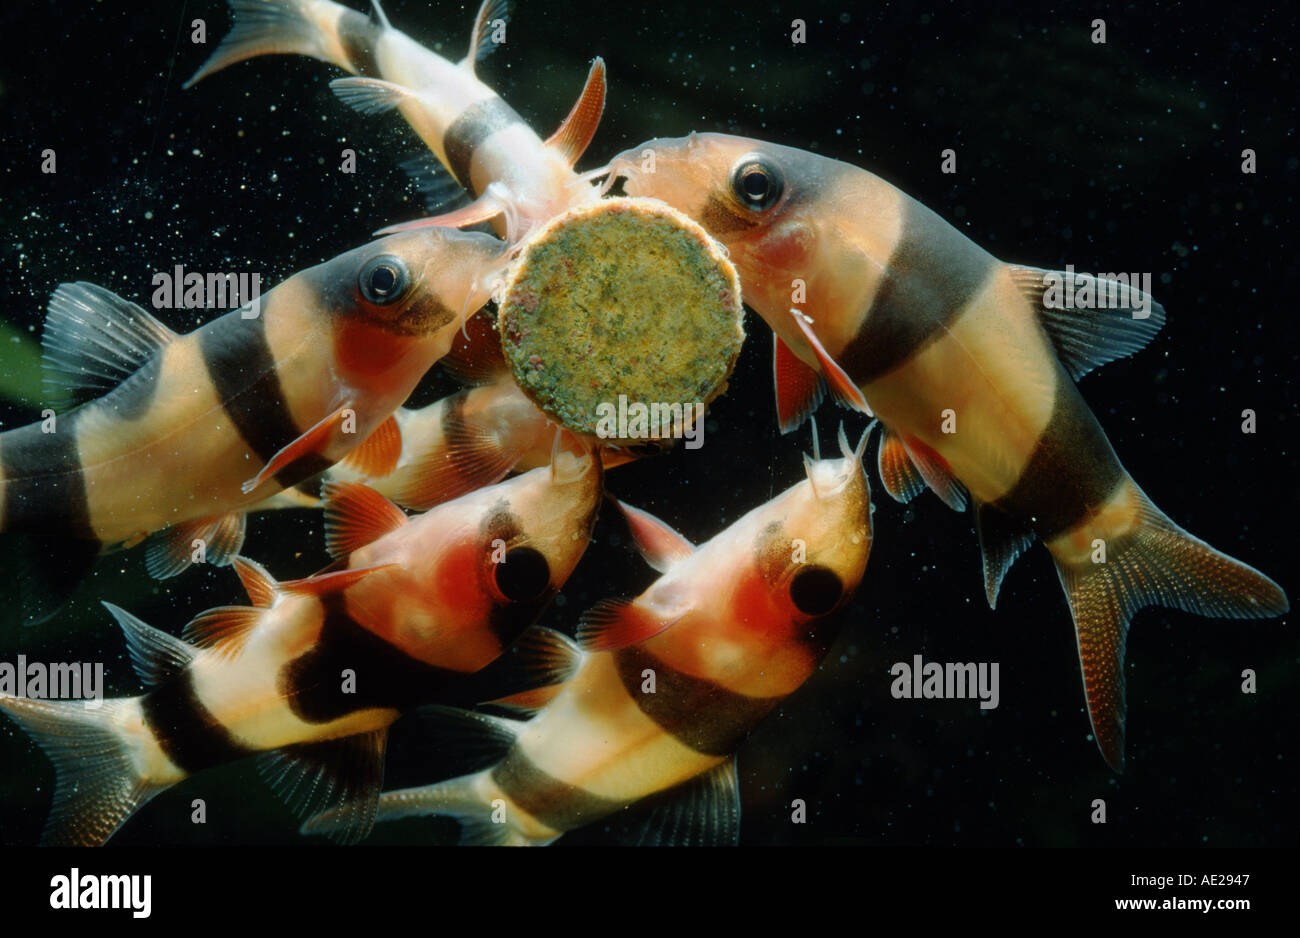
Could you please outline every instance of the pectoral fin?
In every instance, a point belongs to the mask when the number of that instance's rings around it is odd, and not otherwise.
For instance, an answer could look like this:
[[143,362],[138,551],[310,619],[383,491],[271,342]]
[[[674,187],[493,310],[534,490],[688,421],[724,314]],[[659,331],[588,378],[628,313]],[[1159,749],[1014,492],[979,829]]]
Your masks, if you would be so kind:
[[793,321],[802,333],[817,359],[823,375],[832,394],[840,404],[871,416],[874,416],[861,391],[853,381],[833,359],[812,330],[809,318],[793,307],[790,311]]
[[309,817],[323,811],[329,811],[334,822],[328,833],[331,838],[342,844],[356,843],[368,835],[373,826],[383,780],[384,758],[388,733],[386,729],[321,742],[295,745],[263,755],[259,761],[259,770],[278,796],[301,817]]
[[774,345],[773,368],[779,427],[783,434],[788,433],[799,427],[820,406],[825,394],[825,382],[819,373],[796,356],[774,332]]
[[292,442],[277,452],[258,474],[241,485],[241,491],[245,494],[251,493],[259,486],[298,460],[312,455],[321,456],[333,440],[337,429],[354,405],[346,403],[324,418]]

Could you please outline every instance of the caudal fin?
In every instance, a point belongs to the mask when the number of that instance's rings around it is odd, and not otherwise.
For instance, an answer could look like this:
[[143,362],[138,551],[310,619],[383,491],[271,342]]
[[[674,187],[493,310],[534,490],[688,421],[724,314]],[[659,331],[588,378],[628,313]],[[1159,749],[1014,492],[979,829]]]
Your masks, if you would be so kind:
[[21,698],[1,698],[0,707],[42,747],[55,767],[56,781],[53,802],[41,840],[43,845],[76,846],[101,846],[133,812],[165,787],[147,783],[133,768],[129,739],[117,728],[122,725],[130,700],[106,700],[93,709],[81,701],[52,701]]
[[1220,552],[1178,527],[1133,485],[1136,523],[1128,532],[1105,543],[1105,562],[1067,562],[1054,557],[1075,624],[1089,714],[1094,735],[1105,759],[1114,770],[1123,771],[1126,702],[1124,668],[1127,633],[1132,616],[1142,607],[1158,605],[1212,617],[1233,618],[1263,618],[1287,613],[1289,600],[1278,584],[1252,568]]
[[186,90],[205,77],[237,62],[265,54],[303,54],[334,64],[351,71],[355,71],[341,45],[327,32],[327,28],[317,17],[317,11],[335,5],[318,3],[314,0],[227,0],[236,20],[229,33],[207,61],[183,86]]

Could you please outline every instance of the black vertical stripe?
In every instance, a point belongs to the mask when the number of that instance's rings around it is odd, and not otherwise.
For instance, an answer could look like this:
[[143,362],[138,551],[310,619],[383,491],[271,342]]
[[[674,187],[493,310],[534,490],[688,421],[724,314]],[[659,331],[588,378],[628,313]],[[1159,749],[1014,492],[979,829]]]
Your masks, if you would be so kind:
[[346,10],[340,17],[338,28],[339,39],[348,60],[361,76],[379,77],[379,70],[375,54],[376,46],[382,29],[374,24],[364,15],[354,10]]
[[[294,422],[280,384],[276,364],[266,337],[263,315],[244,320],[237,311],[222,317],[199,330],[200,346],[208,374],[220,401],[243,439],[264,464],[303,432]],[[328,468],[333,463],[318,454],[308,453],[274,475],[278,483],[287,488]]]
[[[755,725],[781,701],[783,697],[755,698],[739,694],[713,682],[675,670],[640,646],[634,645],[614,652],[614,661],[624,688],[644,714],[663,730],[691,749],[707,755],[723,756],[730,754]],[[648,669],[655,673],[655,693],[643,693],[643,672]]]
[[256,751],[235,741],[230,732],[199,700],[191,671],[187,668],[174,678],[170,679],[145,695],[142,702],[145,723],[160,747],[171,761],[188,774],[245,757]]
[[5,531],[95,539],[95,533],[91,527],[87,489],[79,450],[77,424],[85,410],[75,410],[67,414],[55,417],[54,433],[45,433],[41,421],[0,434],[0,467],[4,474],[4,527]]
[[508,798],[538,821],[556,831],[568,831],[597,820],[623,808],[626,803],[595,795],[578,786],[566,783],[539,769],[519,747],[515,746],[491,772],[491,778]]
[[[404,711],[423,703],[461,702],[448,697],[467,676],[418,661],[367,629],[348,614],[343,592],[334,592],[321,599],[325,615],[319,639],[313,648],[284,666],[278,680],[279,689],[295,715],[307,723],[322,724],[362,710],[380,708]],[[356,675],[353,693],[344,691],[344,670],[350,670]]]
[[999,265],[998,261],[930,210],[903,195],[901,234],[857,334],[837,357],[840,365],[857,384],[865,385],[901,365],[939,337]]
[[474,191],[470,180],[470,168],[475,151],[488,138],[504,128],[525,123],[515,110],[498,97],[491,97],[472,105],[457,118],[447,130],[444,139],[444,146],[449,168],[463,187]]
[[1012,518],[1023,522],[1041,538],[1047,540],[1072,528],[1105,503],[1125,474],[1121,464],[1099,423],[1064,372],[1058,367],[1053,409],[1047,424],[1014,487],[991,505]]

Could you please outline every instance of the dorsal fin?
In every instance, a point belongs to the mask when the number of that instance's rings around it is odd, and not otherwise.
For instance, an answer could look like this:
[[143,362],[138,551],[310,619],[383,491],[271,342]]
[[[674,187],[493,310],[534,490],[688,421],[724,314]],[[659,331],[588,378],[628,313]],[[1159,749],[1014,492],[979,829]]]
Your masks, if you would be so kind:
[[329,482],[323,490],[327,552],[333,557],[342,557],[375,541],[406,523],[407,517],[400,509],[373,489],[360,483]]
[[197,647],[211,649],[226,657],[234,657],[242,648],[250,632],[260,619],[264,610],[249,606],[225,606],[214,608],[201,613],[188,623],[182,633],[185,641]]
[[613,500],[623,515],[641,553],[651,567],[661,573],[666,573],[672,565],[691,556],[695,549],[693,544],[665,522],[646,511],[631,506],[617,499]]
[[510,0],[484,0],[477,13],[473,29],[470,47],[466,58],[462,64],[472,71],[477,63],[483,60],[497,48],[498,44],[492,40],[495,21],[508,22],[510,14]]
[[125,610],[108,602],[102,602],[104,606],[115,618],[125,635],[132,664],[140,680],[147,685],[153,686],[158,684],[187,667],[194,657],[195,649],[183,641],[161,630],[152,627]]
[[606,87],[605,78],[605,66],[602,58],[596,57],[591,66],[582,93],[556,132],[546,141],[546,145],[562,155],[570,167],[574,166],[585,151],[595,133],[603,111]]
[[91,282],[60,284],[50,301],[42,340],[47,402],[57,411],[62,411],[108,393],[140,369],[154,354],[177,338],[176,334],[139,306]]
[[236,555],[232,560],[232,564],[246,591],[253,606],[263,608],[270,607],[273,603],[277,587],[275,580],[262,565],[246,557]]
[[[1037,314],[1069,376],[1076,381],[1096,367],[1140,351],[1150,342],[1163,326],[1166,316],[1165,309],[1144,291],[1108,277],[1014,265],[1008,265],[1010,276]],[[1056,297],[1048,304],[1049,291],[1061,289],[1068,277],[1076,281],[1086,276],[1091,277],[1093,284],[1093,300],[1099,302],[1101,293],[1106,295],[1107,308],[1062,308]],[[1122,299],[1127,300],[1123,305],[1112,305]]]

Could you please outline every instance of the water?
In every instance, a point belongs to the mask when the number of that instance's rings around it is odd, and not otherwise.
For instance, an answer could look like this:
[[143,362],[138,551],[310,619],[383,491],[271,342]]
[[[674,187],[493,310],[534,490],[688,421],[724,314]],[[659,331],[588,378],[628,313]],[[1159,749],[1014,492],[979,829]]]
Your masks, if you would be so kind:
[[[1128,10],[1109,19],[1106,45],[1089,42],[1091,14],[1027,7],[1015,15],[949,8],[666,4],[617,8],[581,0],[561,6],[520,2],[505,45],[480,72],[544,136],[562,119],[597,53],[609,64],[607,112],[582,169],[647,138],[718,129],[802,147],[871,169],[927,204],[1002,259],[1049,268],[1151,270],[1170,322],[1148,349],[1086,377],[1080,387],[1133,478],[1183,527],[1297,591],[1288,549],[1296,517],[1296,337],[1290,292],[1296,280],[1294,98],[1289,16]],[[742,844],[998,845],[1283,845],[1296,839],[1296,645],[1286,620],[1222,621],[1153,608],[1138,615],[1128,646],[1128,771],[1111,774],[1088,735],[1073,629],[1047,552],[1034,546],[1008,576],[997,613],[986,608],[973,525],[926,493],[905,508],[885,496],[873,469],[876,543],[866,576],[822,669],[741,747]],[[7,172],[0,204],[7,330],[0,338],[4,428],[35,419],[40,390],[24,339],[38,340],[45,303],[59,282],[87,279],[146,304],[155,270],[260,270],[267,285],[367,240],[376,227],[422,214],[398,162],[421,146],[398,117],[362,118],[340,104],[326,86],[334,68],[296,56],[258,59],[179,89],[227,27],[221,3],[43,6],[3,12],[10,48],[0,70]],[[611,473],[609,490],[703,540],[801,477],[807,430],[781,438],[774,429],[768,329],[755,316],[730,391],[710,409],[704,445]],[[203,608],[244,600],[231,571],[205,569],[159,585],[147,577],[139,551],[111,556],[58,620],[3,641],[0,657],[104,661],[111,695],[137,692],[120,634],[98,602],[107,599],[172,632]],[[300,843],[297,824],[246,762],[203,773],[154,799],[114,837],[119,844]],[[605,512],[587,558],[540,623],[571,632],[581,611],[607,595],[635,595],[653,579],[615,516]],[[0,738],[0,842],[23,845],[37,840],[54,780],[48,760],[7,721]],[[1000,662],[1001,706],[981,713],[976,702],[893,700],[888,667],[918,653],[927,660]],[[283,578],[309,574],[327,562],[318,517],[308,512],[254,518],[245,550]],[[473,8],[395,0],[385,6],[394,25],[448,56],[464,54]],[[389,788],[443,777],[443,757],[411,728],[398,725],[390,751]],[[453,824],[409,822],[378,827],[372,843],[448,841]],[[838,418],[857,430],[864,421],[826,404],[819,419],[827,442]],[[431,402],[453,386],[435,374],[417,396]],[[189,43],[193,18],[207,18],[209,47]],[[336,171],[342,147],[358,152],[356,175]],[[809,43],[790,44],[792,17],[807,19]],[[207,800],[208,824],[190,824],[191,799]],[[1090,824],[1093,798],[1107,800],[1108,824]],[[58,174],[38,172],[45,147],[57,151]],[[1241,671],[1255,669],[1260,692],[1241,694]],[[939,172],[943,149],[956,149],[957,174]],[[808,823],[790,823],[792,800],[807,801]],[[1241,434],[1244,408],[1257,412],[1258,434]],[[1240,172],[1245,147],[1257,151],[1258,173]],[[166,322],[184,332],[197,321],[173,310]],[[598,828],[570,839],[599,841]]]

